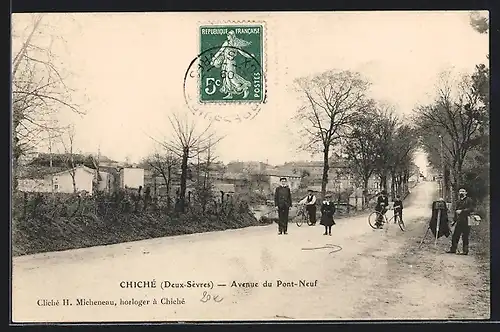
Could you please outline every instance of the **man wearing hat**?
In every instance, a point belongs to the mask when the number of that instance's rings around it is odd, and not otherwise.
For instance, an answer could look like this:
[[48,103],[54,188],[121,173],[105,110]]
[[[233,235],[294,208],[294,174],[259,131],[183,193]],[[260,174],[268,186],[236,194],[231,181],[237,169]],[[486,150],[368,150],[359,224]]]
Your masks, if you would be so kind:
[[275,205],[278,211],[278,215],[279,219],[278,224],[279,235],[284,233],[286,236],[287,232],[289,210],[292,205],[292,201],[290,189],[287,185],[287,179],[284,177],[280,177],[280,183],[281,185],[276,188],[275,193]]
[[386,213],[388,206],[388,198],[386,190],[382,190],[380,194],[377,198],[377,203],[374,210],[380,213],[380,215],[375,224],[378,228],[382,227],[383,220],[382,216]]
[[308,189],[308,195],[298,203],[301,204],[305,204],[306,210],[308,213],[309,220],[311,225],[315,225],[316,223],[316,202],[317,200],[315,195],[314,194],[312,189]]
[[463,251],[463,255],[468,255],[469,249],[469,239],[470,227],[468,223],[468,218],[473,210],[473,202],[471,198],[467,196],[467,191],[462,187],[459,191],[459,199],[456,204],[456,209],[454,217],[454,221],[452,225],[456,224],[455,228],[452,235],[452,241],[450,250],[447,251],[447,253],[456,253],[458,244],[460,237],[462,237]]

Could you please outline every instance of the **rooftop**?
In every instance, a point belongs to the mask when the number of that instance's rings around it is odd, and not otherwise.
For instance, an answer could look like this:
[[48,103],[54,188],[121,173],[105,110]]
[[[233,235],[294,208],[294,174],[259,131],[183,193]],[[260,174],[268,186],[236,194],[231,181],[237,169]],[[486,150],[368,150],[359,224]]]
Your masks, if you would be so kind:
[[[25,167],[20,168],[18,175],[19,178],[42,179],[50,175],[54,175],[67,172],[71,170],[67,167],[44,167],[30,165]],[[94,172],[93,168],[86,167],[85,165],[78,165],[74,168],[82,167],[86,170],[90,172]]]

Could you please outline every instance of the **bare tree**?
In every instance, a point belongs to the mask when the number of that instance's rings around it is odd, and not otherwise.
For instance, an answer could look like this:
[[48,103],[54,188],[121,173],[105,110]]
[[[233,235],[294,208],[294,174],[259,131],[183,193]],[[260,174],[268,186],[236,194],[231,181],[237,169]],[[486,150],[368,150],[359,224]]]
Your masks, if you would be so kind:
[[366,109],[370,103],[365,96],[370,84],[357,73],[349,71],[328,71],[316,76],[296,79],[295,84],[297,90],[303,100],[304,104],[297,112],[296,118],[302,127],[302,134],[305,140],[301,148],[312,153],[321,153],[323,157],[323,169],[321,194],[324,199],[328,182],[329,160],[331,151],[333,147],[344,134],[349,124],[354,118],[356,114]]
[[60,64],[60,60],[52,52],[55,41],[62,39],[50,33],[49,26],[44,23],[45,15],[33,15],[24,32],[19,31],[18,20],[14,19],[13,32],[12,87],[12,108],[13,190],[17,189],[17,169],[20,158],[47,139],[48,132],[53,137],[55,132],[61,133],[62,129],[54,120],[54,115],[63,110],[67,110],[79,114],[84,114],[81,108],[72,101],[72,91],[65,83],[68,76]]
[[211,177],[212,165],[216,162],[216,158],[212,150],[212,146],[213,146],[209,140],[208,145],[208,147],[206,153],[205,161],[203,165],[204,176],[203,179],[203,188],[207,188],[211,182]]
[[[93,184],[93,191],[96,191],[95,192],[99,190],[99,185],[103,180],[102,176],[101,175],[101,167],[100,169],[101,161],[101,152],[100,145],[99,145],[97,150],[97,154],[92,154],[89,156],[91,163],[95,170],[95,174]],[[107,182],[106,187],[106,191],[110,190],[109,184]]]
[[153,176],[159,175],[163,178],[166,188],[168,201],[170,201],[170,196],[173,178],[176,171],[179,167],[179,159],[171,153],[167,151],[166,153],[156,152],[149,156],[145,161],[148,166],[153,169]]
[[63,158],[65,165],[67,165],[69,173],[72,179],[73,191],[75,193],[77,192],[76,175],[76,168],[74,152],[74,145],[75,131],[73,126],[71,126],[67,131],[66,135],[61,138],[61,142],[64,148],[65,153]]
[[181,171],[179,197],[179,207],[181,212],[185,212],[188,168],[189,162],[192,158],[196,158],[213,147],[223,138],[216,135],[213,131],[212,122],[199,131],[196,122],[178,114],[174,114],[168,118],[173,132],[173,137],[163,141],[157,141],[166,149],[181,159],[180,165]]

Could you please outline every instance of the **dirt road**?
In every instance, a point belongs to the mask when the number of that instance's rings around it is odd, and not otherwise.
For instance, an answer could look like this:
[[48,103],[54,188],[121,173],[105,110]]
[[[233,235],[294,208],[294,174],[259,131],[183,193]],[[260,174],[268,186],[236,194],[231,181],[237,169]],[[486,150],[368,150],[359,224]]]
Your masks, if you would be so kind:
[[[158,239],[15,258],[13,264],[13,321],[41,321],[181,321],[204,320],[269,320],[422,319],[476,319],[489,317],[489,267],[479,262],[474,255],[474,242],[469,256],[450,255],[444,253],[451,239],[441,238],[437,250],[430,235],[421,249],[417,249],[430,217],[430,203],[435,197],[436,183],[424,182],[415,188],[405,204],[405,219],[408,229],[403,234],[395,224],[383,230],[373,230],[368,226],[366,215],[337,220],[332,236],[323,236],[322,226],[312,227],[289,224],[289,236],[277,236],[277,225]],[[165,280],[175,284],[189,281],[213,283],[213,288],[161,288]],[[155,279],[157,288],[120,288],[121,281],[150,281]],[[76,299],[116,301],[116,305],[81,305]],[[327,244],[341,245],[342,250],[330,254],[331,249],[301,250]],[[259,287],[231,287],[233,283],[257,283]],[[293,283],[292,287],[278,286],[278,282]],[[59,305],[49,306],[50,300],[59,301]],[[150,300],[148,304],[139,305],[138,300]],[[72,305],[63,305],[63,299],[69,299]],[[263,287],[266,280],[273,286]]]

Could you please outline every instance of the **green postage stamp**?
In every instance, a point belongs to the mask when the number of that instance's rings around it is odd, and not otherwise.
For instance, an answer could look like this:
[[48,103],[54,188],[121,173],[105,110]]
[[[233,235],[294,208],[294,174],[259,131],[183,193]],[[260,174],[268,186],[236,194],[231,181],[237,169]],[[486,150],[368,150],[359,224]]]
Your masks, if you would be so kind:
[[200,38],[199,87],[199,101],[203,103],[216,102],[230,103],[235,102],[262,102],[265,96],[264,77],[264,55],[263,44],[264,26],[259,24],[228,25],[206,25],[200,26]]

